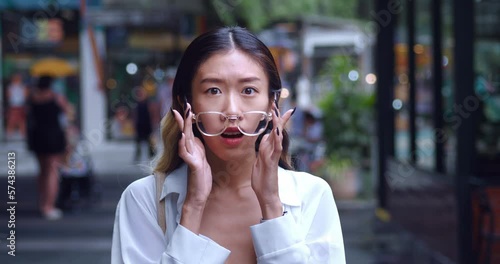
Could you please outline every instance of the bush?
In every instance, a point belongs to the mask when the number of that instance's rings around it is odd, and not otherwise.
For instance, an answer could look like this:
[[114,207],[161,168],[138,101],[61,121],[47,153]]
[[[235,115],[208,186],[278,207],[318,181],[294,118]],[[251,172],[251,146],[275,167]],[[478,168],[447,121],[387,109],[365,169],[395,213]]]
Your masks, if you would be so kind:
[[355,62],[353,58],[349,56],[333,56],[328,63],[322,74],[331,80],[332,88],[320,102],[319,105],[324,114],[324,129],[325,139],[327,146],[326,153],[331,163],[348,163],[354,166],[360,166],[369,157],[370,151],[370,145],[374,116],[374,104],[375,98],[373,92],[368,92],[361,88],[361,82],[363,78],[353,81],[348,78],[349,71],[356,70]]

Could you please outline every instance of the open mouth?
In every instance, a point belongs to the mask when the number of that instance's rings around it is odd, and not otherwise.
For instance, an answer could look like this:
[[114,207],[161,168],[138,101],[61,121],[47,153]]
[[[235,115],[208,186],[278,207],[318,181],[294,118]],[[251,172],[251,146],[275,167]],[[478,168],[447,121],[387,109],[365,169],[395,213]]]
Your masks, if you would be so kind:
[[243,136],[243,135],[239,130],[238,128],[234,127],[228,127],[221,136],[224,138],[238,138]]

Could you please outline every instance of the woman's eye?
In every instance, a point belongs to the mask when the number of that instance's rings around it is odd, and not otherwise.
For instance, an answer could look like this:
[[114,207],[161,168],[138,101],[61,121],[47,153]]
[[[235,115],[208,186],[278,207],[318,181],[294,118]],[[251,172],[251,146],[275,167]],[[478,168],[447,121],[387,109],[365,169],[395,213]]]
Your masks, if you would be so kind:
[[254,88],[248,87],[244,89],[243,92],[243,93],[248,95],[252,94],[256,92],[256,89]]
[[213,94],[217,94],[221,93],[220,89],[218,88],[209,88],[207,91],[208,93]]

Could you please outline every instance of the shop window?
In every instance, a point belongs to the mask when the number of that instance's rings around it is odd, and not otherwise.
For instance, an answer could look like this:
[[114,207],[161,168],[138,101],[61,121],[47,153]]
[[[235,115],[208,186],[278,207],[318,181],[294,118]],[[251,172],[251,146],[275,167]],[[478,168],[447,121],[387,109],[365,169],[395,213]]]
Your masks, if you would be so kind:
[[436,136],[436,140],[441,141],[444,145],[444,155],[443,159],[444,165],[444,172],[448,175],[452,175],[455,171],[456,149],[457,144],[452,122],[450,122],[450,114],[453,113],[454,99],[453,86],[454,88],[453,77],[454,60],[453,56],[454,52],[453,47],[454,38],[453,37],[453,17],[452,13],[453,3],[451,0],[445,0],[442,4],[442,29],[441,27],[442,37],[442,85],[441,89],[443,109],[443,119],[444,117],[443,131],[437,131]]
[[402,11],[399,15],[397,21],[395,37],[395,45],[394,49],[395,55],[395,77],[394,98],[392,104],[392,106],[395,112],[395,118],[394,123],[395,127],[394,140],[394,152],[395,158],[404,161],[410,161],[410,127],[409,104],[408,55],[408,38],[407,13],[407,9],[403,0],[402,3]]
[[432,62],[433,58],[432,49],[432,18],[429,9],[431,5],[431,0],[424,0],[415,2],[415,44],[410,51],[415,53],[415,61],[416,65],[415,72],[416,107],[416,165],[424,169],[434,170],[435,164],[435,131],[433,123],[433,88],[434,90],[432,71]]
[[498,26],[500,23],[500,19],[498,15],[500,11],[500,1],[482,1],[476,3],[475,13],[476,19],[476,38],[474,55],[475,61],[475,86],[474,86],[476,97],[471,99],[469,106],[470,111],[479,111],[479,126],[476,147],[479,157],[478,168],[480,173],[485,175],[490,174],[498,174],[500,170],[500,74],[500,30]]

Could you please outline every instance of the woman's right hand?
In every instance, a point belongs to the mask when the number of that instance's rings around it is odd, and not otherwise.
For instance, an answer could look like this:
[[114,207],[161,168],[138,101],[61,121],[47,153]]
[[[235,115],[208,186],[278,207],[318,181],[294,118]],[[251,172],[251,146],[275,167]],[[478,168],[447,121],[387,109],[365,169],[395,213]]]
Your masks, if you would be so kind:
[[187,102],[187,109],[183,116],[177,110],[172,110],[179,126],[182,130],[182,135],[178,145],[178,152],[180,157],[185,161],[189,168],[188,183],[186,199],[184,204],[194,209],[203,209],[205,205],[212,188],[212,175],[210,166],[207,161],[204,146],[200,139],[194,136],[192,128],[192,118],[191,105]]

